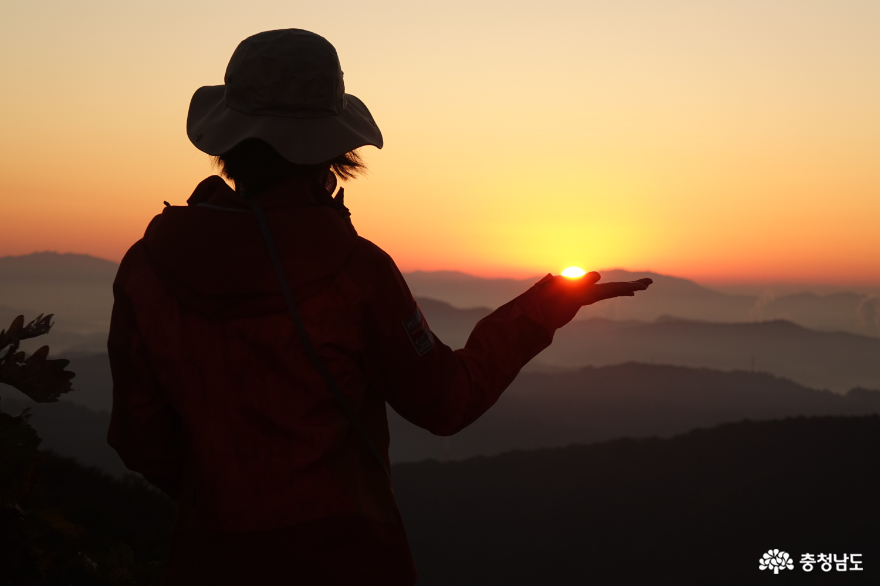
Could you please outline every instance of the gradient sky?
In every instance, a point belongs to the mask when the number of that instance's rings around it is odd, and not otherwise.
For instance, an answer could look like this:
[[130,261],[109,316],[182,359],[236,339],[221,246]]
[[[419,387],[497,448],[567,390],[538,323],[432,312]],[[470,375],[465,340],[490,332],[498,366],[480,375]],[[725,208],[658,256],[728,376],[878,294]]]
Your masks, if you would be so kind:
[[707,282],[774,281],[880,284],[880,1],[747,0],[483,1],[412,2],[166,1],[145,2],[31,0],[5,3],[0,10],[0,205],[0,256],[47,250],[86,253],[118,261],[166,201],[182,205],[198,181],[213,173],[209,158],[189,144],[184,127],[190,97],[198,86],[220,84],[230,55],[240,40],[262,30],[296,27],[320,33],[337,46],[348,91],[366,101],[384,134],[385,149],[363,149],[372,173],[347,186],[346,198],[359,232],[391,253],[403,271],[455,269],[485,276],[525,277],[574,265],[652,270]]

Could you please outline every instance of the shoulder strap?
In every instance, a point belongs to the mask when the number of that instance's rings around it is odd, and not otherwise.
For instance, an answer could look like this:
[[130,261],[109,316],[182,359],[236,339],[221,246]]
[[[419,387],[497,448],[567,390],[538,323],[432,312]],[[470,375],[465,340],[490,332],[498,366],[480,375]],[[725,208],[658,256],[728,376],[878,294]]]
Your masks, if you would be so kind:
[[385,461],[370,438],[350,403],[340,389],[312,344],[300,316],[276,248],[263,212],[259,205],[252,200],[246,199],[253,209],[258,224],[269,253],[271,261],[291,318],[308,356],[318,371],[357,432],[385,473],[390,483],[391,479],[390,472]]

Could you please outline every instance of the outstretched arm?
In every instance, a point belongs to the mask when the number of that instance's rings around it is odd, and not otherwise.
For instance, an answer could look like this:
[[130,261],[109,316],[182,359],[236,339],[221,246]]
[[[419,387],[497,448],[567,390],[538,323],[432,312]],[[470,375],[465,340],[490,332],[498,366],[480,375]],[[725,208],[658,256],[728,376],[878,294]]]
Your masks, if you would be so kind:
[[393,261],[383,253],[385,261],[375,263],[364,328],[368,376],[371,385],[398,413],[411,422],[438,435],[451,435],[472,423],[490,408],[515,378],[523,366],[551,343],[556,330],[572,319],[581,306],[617,296],[631,296],[650,285],[649,280],[626,283],[596,284],[600,276],[594,272],[578,280],[548,275],[527,291],[480,321],[473,330],[464,348],[453,351],[433,334]]

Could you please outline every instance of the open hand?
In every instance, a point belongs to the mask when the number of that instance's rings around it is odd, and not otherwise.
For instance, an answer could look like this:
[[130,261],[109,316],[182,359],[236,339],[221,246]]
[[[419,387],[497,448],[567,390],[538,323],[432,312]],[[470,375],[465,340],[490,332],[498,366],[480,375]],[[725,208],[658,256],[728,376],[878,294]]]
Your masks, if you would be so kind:
[[545,310],[557,328],[572,320],[580,307],[592,304],[602,300],[623,296],[634,296],[636,291],[644,291],[653,283],[652,279],[646,278],[628,282],[620,282],[598,283],[601,277],[598,272],[591,272],[579,278],[572,278],[548,275],[537,284],[542,286]]
[[[565,277],[560,277],[572,283],[573,288],[580,288],[578,297],[581,305],[589,305],[599,301],[621,296],[634,296],[635,292],[646,290],[653,283],[652,279],[648,278],[641,279],[629,282],[620,282],[598,283],[601,277],[598,273],[592,272],[579,279],[569,279]],[[582,280],[586,281],[589,277],[590,280],[585,283],[576,283],[577,281]]]

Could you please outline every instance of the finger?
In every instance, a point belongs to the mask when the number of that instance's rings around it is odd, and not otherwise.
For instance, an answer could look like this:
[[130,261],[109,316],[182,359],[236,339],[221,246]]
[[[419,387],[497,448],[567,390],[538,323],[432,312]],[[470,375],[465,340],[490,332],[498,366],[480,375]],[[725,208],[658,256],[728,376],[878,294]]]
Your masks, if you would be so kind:
[[593,285],[587,293],[584,300],[585,305],[597,302],[603,300],[621,296],[634,296],[636,290],[643,290],[648,287],[642,283],[628,282],[611,282],[613,283],[597,284]]
[[606,294],[612,297],[625,296],[634,296],[635,291],[644,290],[645,285],[632,283],[609,283],[606,285],[610,285],[607,290]]

